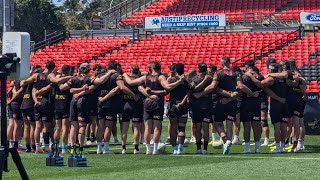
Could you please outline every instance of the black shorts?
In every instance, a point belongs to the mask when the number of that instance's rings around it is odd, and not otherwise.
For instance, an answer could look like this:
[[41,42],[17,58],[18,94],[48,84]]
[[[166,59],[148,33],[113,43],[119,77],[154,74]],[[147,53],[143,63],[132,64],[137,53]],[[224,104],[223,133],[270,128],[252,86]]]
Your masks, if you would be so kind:
[[272,100],[270,104],[270,115],[272,124],[279,123],[279,122],[283,122],[287,123],[288,121],[288,119],[287,119],[289,116],[288,104],[283,104],[275,100]]
[[43,98],[42,98],[40,102],[41,102],[41,105],[40,106],[34,107],[35,119],[37,120],[52,121],[53,119],[52,115],[54,111],[54,110],[50,104],[49,103],[47,99]]
[[117,110],[117,109],[113,107],[107,108],[101,107],[103,108],[99,108],[98,111],[98,119],[101,120],[116,121],[117,121],[117,115],[119,114],[119,110]]
[[261,100],[259,99],[247,98],[243,103],[243,107],[241,111],[240,118],[241,121],[243,122],[256,121],[260,121],[261,119],[261,109],[260,104],[261,106]]
[[199,123],[204,122],[211,123],[213,122],[212,115],[212,109],[210,107],[206,108],[201,108],[196,104],[192,104],[191,108],[192,110],[192,122],[195,123]]
[[260,106],[261,111],[263,111],[268,112],[268,108],[269,102],[268,104],[268,99],[263,99]]
[[306,105],[306,101],[301,98],[302,99],[297,99],[299,100],[295,103],[294,104],[292,107],[293,111],[293,115],[299,117],[299,118],[303,118],[304,116],[304,110]]
[[226,120],[234,121],[236,120],[237,106],[237,101],[235,100],[233,101],[232,101],[227,104],[223,104],[220,102],[219,101],[216,108],[215,121],[218,122],[222,122]]
[[244,100],[239,100],[241,101],[237,100],[237,107],[236,114],[240,113],[242,110],[244,106]]
[[80,99],[76,101],[72,100],[70,106],[70,116],[69,120],[72,121],[78,121],[80,117],[82,120],[83,118],[83,122],[88,123],[90,123],[89,108],[85,98],[80,98]]
[[188,118],[188,106],[186,105],[183,106],[178,109],[175,104],[169,104],[168,107],[168,117],[171,118]]
[[132,122],[139,122],[139,123],[143,122],[143,103],[141,102],[126,102],[124,105],[123,109],[122,118],[122,122],[130,122],[131,118],[132,120]]
[[66,119],[70,117],[69,112],[70,114],[70,111],[68,107],[68,111],[56,111],[55,114],[55,119],[58,120]]
[[35,122],[35,118],[34,109],[32,106],[31,108],[25,109],[23,109],[21,110],[23,119],[24,121],[28,121]]
[[144,109],[143,118],[145,120],[156,120],[163,121],[164,109],[165,108],[157,108],[157,109],[150,111],[148,111]]
[[8,118],[13,119],[13,111],[10,105],[7,105],[7,114]]
[[20,104],[16,102],[12,102],[11,104],[10,102],[9,109],[11,109],[12,113],[12,118],[16,119],[17,120],[23,120],[22,117],[22,113],[20,108]]

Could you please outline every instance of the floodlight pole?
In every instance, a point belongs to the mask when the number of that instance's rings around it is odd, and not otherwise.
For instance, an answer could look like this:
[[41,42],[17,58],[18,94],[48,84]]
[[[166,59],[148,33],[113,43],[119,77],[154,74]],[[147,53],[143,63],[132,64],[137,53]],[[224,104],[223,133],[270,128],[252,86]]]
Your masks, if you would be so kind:
[[8,146],[7,135],[7,116],[6,112],[7,100],[6,102],[7,94],[6,89],[7,73],[5,72],[0,72],[1,88],[1,144],[0,151],[2,151],[2,158],[0,158],[3,162],[0,163],[0,180],[2,180],[2,171],[8,172],[8,157],[10,152],[12,157],[12,158],[20,174],[21,179],[24,180],[29,180],[29,178],[23,165],[20,157],[18,152],[16,148],[10,148],[10,150]]

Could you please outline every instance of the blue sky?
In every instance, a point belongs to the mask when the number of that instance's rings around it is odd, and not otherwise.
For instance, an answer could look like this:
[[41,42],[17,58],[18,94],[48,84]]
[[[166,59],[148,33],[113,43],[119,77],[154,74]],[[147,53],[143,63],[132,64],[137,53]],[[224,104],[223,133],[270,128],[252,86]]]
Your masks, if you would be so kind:
[[55,5],[60,6],[63,2],[63,0],[60,2],[57,1],[59,0],[52,0],[54,4],[57,4]]

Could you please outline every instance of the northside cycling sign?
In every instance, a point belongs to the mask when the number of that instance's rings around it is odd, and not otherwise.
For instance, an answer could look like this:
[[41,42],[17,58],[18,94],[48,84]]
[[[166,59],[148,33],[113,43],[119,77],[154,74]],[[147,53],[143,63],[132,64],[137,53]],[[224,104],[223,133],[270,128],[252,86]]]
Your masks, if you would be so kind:
[[300,15],[300,20],[301,24],[319,24],[320,22],[320,12],[301,12]]
[[145,20],[145,29],[155,29],[176,28],[189,28],[210,27],[225,26],[226,24],[226,18],[224,14],[216,14],[212,15],[200,15],[180,16],[168,16],[150,17],[146,17]]

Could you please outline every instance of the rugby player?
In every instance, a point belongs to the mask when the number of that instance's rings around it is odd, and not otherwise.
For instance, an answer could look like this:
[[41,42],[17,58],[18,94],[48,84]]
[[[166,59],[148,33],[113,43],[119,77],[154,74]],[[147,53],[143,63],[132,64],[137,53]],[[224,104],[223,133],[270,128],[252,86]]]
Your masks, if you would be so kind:
[[[166,80],[165,76],[161,74],[161,67],[160,63],[156,62],[149,62],[149,74],[133,80],[132,81],[128,75],[124,74],[125,81],[131,86],[144,84],[146,87],[146,93],[143,94],[147,97],[144,103],[144,114],[143,118],[145,121],[145,136],[144,134],[146,145],[146,154],[159,154],[158,148],[158,144],[160,140],[160,137],[162,129],[162,123],[164,112],[164,95],[167,93],[166,90],[170,91],[176,87],[181,83],[184,82],[184,76],[181,76],[179,80],[174,83],[169,84]],[[153,133],[154,147],[153,152],[151,151],[150,142],[150,135],[152,132],[153,129]]]
[[[63,154],[67,152],[68,142],[68,138],[70,122],[69,120],[70,108],[70,103],[72,98],[72,94],[71,94],[69,89],[62,90],[59,88],[63,85],[61,84],[55,84],[54,88],[55,100],[55,118],[56,122],[55,126],[54,137],[55,146],[54,147],[57,151],[58,153],[59,149],[60,133],[62,129],[62,154]],[[56,74],[57,78],[70,76],[71,74],[71,67],[68,65],[63,65],[61,68],[61,73]]]
[[23,87],[28,84],[34,83],[32,90],[32,98],[34,102],[34,112],[36,123],[36,128],[34,134],[35,141],[36,145],[36,153],[41,153],[42,151],[40,148],[40,134],[42,127],[42,121],[44,125],[43,134],[45,146],[45,152],[49,152],[49,141],[50,133],[49,133],[52,123],[53,117],[51,117],[52,111],[49,100],[50,92],[53,86],[52,82],[53,83],[60,83],[64,82],[70,78],[70,76],[61,78],[56,78],[53,72],[56,64],[52,61],[48,61],[45,68],[43,72],[37,73],[28,78],[28,79],[21,82]]
[[76,153],[75,145],[76,143],[76,137],[78,137],[79,143],[79,150],[81,155],[83,153],[83,149],[85,136],[85,130],[87,125],[90,121],[90,114],[89,110],[90,110],[88,101],[89,95],[97,86],[102,84],[106,82],[109,78],[112,72],[110,71],[99,78],[91,77],[88,75],[90,68],[88,63],[82,63],[79,68],[78,75],[71,78],[67,82],[60,86],[60,90],[65,91],[63,90],[70,89],[70,94],[73,94],[73,97],[70,103],[70,116],[69,121],[71,122],[70,137],[69,139],[71,147],[70,154],[72,155]]
[[[100,91],[99,96],[99,107],[98,111],[99,127],[100,131],[98,132],[97,139],[97,154],[113,154],[113,152],[109,150],[109,143],[111,135],[111,132],[116,123],[118,114],[122,113],[123,99],[123,95],[119,93],[121,91],[135,99],[136,101],[139,97],[134,94],[129,88],[125,86],[122,75],[117,71],[118,65],[117,61],[112,60],[108,62],[108,71],[111,75],[107,81],[100,85],[99,90]],[[102,135],[104,135],[104,149],[102,153],[102,146],[101,142],[102,140]]]
[[[171,127],[170,128],[170,137],[171,143],[173,150],[173,154],[183,154],[183,146],[185,139],[185,130],[188,116],[187,97],[188,99],[189,85],[188,83],[185,79],[182,83],[170,91],[170,98],[168,108],[168,116],[170,120]],[[180,78],[184,73],[184,64],[180,63],[174,64],[175,67],[174,67],[176,74],[172,74],[167,80],[169,84],[173,83],[179,80]],[[177,145],[177,137],[178,139],[178,148]]]
[[[222,139],[224,146],[223,154],[229,154],[231,144],[233,128],[233,123],[236,117],[237,104],[236,99],[239,94],[237,91],[237,87],[251,96],[255,96],[257,94],[250,91],[246,86],[242,84],[241,80],[230,68],[230,57],[222,57],[221,62],[223,68],[217,72],[214,76],[212,83],[201,92],[196,95],[197,97],[201,97],[212,92],[213,91],[217,90],[219,101],[216,107],[215,121],[214,121],[216,129]],[[225,132],[223,122],[225,120],[227,120],[227,132]]]
[[[271,100],[270,105],[270,114],[272,123],[274,126],[274,133],[276,145],[276,149],[271,151],[271,153],[279,153],[283,152],[285,139],[286,139],[287,130],[288,114],[288,106],[286,103],[286,97],[287,89],[288,89],[285,83],[286,83],[283,79],[277,78],[270,75],[261,81],[257,80],[253,75],[249,75],[251,79],[257,86],[261,88],[268,87],[270,91],[272,91],[277,96],[270,96]],[[274,63],[268,65],[269,73],[275,73],[279,72],[279,65]]]
[[[122,154],[126,154],[126,150],[127,134],[130,122],[132,119],[133,135],[134,154],[140,154],[139,147],[139,143],[141,126],[143,123],[143,96],[140,91],[143,91],[140,86],[129,86],[125,81],[125,85],[139,98],[134,99],[133,97],[126,95],[124,96],[124,100],[123,115],[121,125],[122,150]],[[137,65],[133,65],[130,69],[132,75],[127,75],[132,79],[136,79],[142,76]]]

